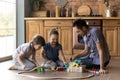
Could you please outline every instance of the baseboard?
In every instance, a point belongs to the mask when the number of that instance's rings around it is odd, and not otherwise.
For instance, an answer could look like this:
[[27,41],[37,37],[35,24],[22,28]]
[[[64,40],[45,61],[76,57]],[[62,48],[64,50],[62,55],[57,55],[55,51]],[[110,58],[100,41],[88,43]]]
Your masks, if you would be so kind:
[[10,56],[5,56],[7,57],[0,58],[0,62],[7,61],[7,60],[11,60],[12,58],[11,54]]

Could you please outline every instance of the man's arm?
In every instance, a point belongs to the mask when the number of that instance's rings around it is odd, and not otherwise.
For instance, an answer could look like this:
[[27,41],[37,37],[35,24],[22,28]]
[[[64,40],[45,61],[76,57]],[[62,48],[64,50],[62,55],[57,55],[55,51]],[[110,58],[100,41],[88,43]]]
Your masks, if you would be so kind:
[[103,46],[101,42],[100,42],[96,43],[96,45],[98,50],[100,61],[100,68],[99,72],[102,73],[106,73],[106,70],[104,68],[104,57]]
[[89,49],[87,45],[85,45],[85,49],[80,53],[75,55],[73,55],[72,60],[74,60],[78,58],[86,56],[89,52]]

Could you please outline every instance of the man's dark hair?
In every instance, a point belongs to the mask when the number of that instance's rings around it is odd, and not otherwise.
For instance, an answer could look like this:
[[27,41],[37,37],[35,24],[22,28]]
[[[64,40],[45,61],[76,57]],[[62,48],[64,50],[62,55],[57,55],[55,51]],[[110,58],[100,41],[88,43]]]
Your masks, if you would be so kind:
[[88,28],[88,25],[87,25],[85,20],[80,19],[76,19],[73,23],[73,27],[77,27],[78,29],[82,29],[84,27]]

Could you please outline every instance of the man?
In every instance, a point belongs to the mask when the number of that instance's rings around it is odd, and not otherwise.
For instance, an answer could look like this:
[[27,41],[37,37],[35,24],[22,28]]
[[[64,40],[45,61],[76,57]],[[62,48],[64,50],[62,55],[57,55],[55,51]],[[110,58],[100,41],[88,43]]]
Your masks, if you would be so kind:
[[110,60],[110,57],[107,44],[104,37],[102,33],[99,29],[93,28],[89,28],[89,27],[84,20],[78,19],[73,22],[73,26],[78,34],[78,35],[82,36],[85,44],[85,48],[84,49],[81,53],[74,55],[73,54],[72,60],[79,59],[81,59],[83,64],[84,64],[88,67],[92,67],[101,69],[98,71],[101,73],[106,73],[107,71],[106,72],[105,68],[108,64]]

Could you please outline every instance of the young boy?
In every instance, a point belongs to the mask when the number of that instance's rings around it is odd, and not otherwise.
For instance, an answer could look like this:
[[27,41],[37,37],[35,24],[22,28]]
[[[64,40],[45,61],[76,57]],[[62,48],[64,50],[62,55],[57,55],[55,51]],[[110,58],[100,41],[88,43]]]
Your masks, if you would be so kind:
[[73,60],[77,59],[81,59],[83,60],[83,64],[84,64],[88,67],[100,68],[99,72],[102,73],[106,73],[105,67],[107,66],[110,60],[110,57],[107,44],[104,37],[102,33],[99,29],[93,28],[89,28],[85,21],[80,19],[78,19],[74,21],[73,26],[76,30],[76,31],[79,35],[83,37],[85,45],[85,47],[83,51],[79,54],[73,56],[72,59]]
[[[43,37],[39,35],[35,35],[32,40],[28,43],[25,43],[21,45],[18,47],[13,55],[13,64],[14,62],[13,66],[10,67],[9,70],[30,70],[39,65],[36,59],[35,54],[36,56],[36,51],[40,49],[41,47],[45,45],[45,41]],[[30,58],[31,55],[33,60],[32,62],[29,58]]]

